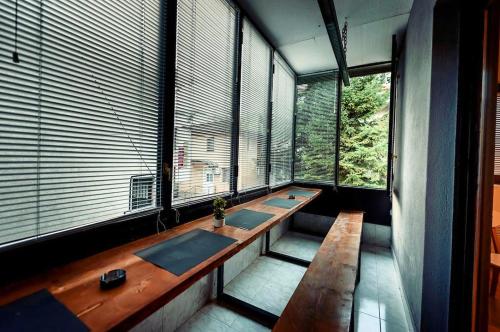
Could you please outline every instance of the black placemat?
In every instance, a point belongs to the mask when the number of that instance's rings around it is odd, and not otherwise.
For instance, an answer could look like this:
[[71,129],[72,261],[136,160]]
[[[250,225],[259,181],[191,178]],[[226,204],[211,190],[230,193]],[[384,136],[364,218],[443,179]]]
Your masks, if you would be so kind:
[[71,332],[90,331],[87,327],[70,311],[51,294],[46,288],[37,292],[0,307],[0,331],[73,331]]
[[292,199],[274,198],[273,198],[264,202],[265,205],[272,206],[289,209],[300,203],[301,203],[301,201]]
[[226,216],[225,219],[226,225],[228,225],[245,229],[250,230],[258,226],[264,222],[268,220],[274,216],[274,214],[267,213],[250,210],[246,209],[243,209]]
[[176,237],[169,239],[145,249],[139,251],[135,253],[139,257],[156,265],[178,276],[189,270],[228,246],[237,240],[205,230],[197,229]]
[[316,193],[308,191],[304,190],[289,190],[288,193],[288,195],[301,196],[307,197],[311,197]]

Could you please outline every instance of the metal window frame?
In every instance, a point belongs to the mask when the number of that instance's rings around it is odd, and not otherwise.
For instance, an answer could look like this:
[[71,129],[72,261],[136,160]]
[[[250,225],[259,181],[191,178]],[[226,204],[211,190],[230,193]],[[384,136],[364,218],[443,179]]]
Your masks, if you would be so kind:
[[[390,155],[393,148],[392,139],[393,141],[394,119],[394,106],[395,88],[393,76],[393,69],[396,68],[393,61],[385,61],[350,67],[348,69],[350,77],[357,77],[378,74],[391,72],[391,84],[389,101],[390,105],[389,110],[389,122],[388,143],[387,166],[387,179],[390,175],[389,170],[392,170],[392,155]],[[337,159],[336,171],[337,175],[336,182],[336,186],[350,188],[376,190],[383,190],[389,193],[392,189],[392,184],[389,188],[389,183],[386,178],[386,187],[380,187],[356,186],[340,184],[340,179],[338,174],[340,166],[339,162],[340,160],[340,142],[341,124],[340,125],[341,116],[340,118],[342,102],[341,98],[342,96],[342,89],[340,88],[341,91],[339,97],[339,127],[337,133],[337,138],[339,149],[337,152]],[[392,51],[396,53],[396,50]],[[393,122],[391,124],[391,118]]]
[[[336,72],[338,73],[337,82],[337,112],[335,140],[334,166],[334,170],[333,181],[317,181],[295,180],[295,168],[293,168],[293,178],[292,182],[295,183],[311,185],[318,185],[328,187],[336,187],[338,182],[338,159],[339,143],[340,121],[341,97],[341,91],[342,77],[338,69],[322,71],[300,75],[296,76],[296,86],[297,87],[300,78],[309,77],[316,78],[314,77],[328,76],[328,75]],[[295,151],[296,149],[295,143],[296,141],[296,128],[297,106],[297,98],[298,94],[296,88],[295,93],[295,108],[293,136],[294,141],[293,152],[293,165],[295,165],[296,159]]]

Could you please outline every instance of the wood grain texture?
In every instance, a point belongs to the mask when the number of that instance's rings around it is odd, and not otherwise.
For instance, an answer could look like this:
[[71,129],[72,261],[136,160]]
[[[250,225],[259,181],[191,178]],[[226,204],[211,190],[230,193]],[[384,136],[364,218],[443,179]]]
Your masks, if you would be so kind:
[[[302,202],[291,209],[286,209],[264,205],[263,201],[273,197],[287,198],[290,187],[228,209],[229,213],[245,208],[274,214],[275,216],[252,230],[245,230],[230,226],[214,229],[211,216],[204,217],[163,232],[111,249],[90,257],[53,269],[46,273],[0,288],[0,306],[41,289],[46,288],[93,331],[124,330],[132,327],[163,306],[194,283],[222,264],[271,228],[284,220],[318,196],[322,190],[293,187],[314,192],[312,197],[296,197]],[[195,229],[204,229],[239,240],[180,276],[175,275],[135,256],[134,252]],[[127,269],[127,281],[121,286],[115,289],[103,291],[99,289],[99,276],[105,272],[119,268]]]
[[360,248],[363,212],[340,212],[335,222],[330,229],[321,246],[278,321],[273,330],[277,332],[304,331],[349,331],[353,302],[353,297],[358,266],[358,257]]

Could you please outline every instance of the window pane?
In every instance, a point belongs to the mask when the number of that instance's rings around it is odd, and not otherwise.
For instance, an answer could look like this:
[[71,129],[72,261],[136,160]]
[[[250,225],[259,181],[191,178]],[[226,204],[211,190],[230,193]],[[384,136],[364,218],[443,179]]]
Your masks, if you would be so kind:
[[293,123],[295,99],[295,76],[293,72],[279,55],[275,52],[275,70],[273,78],[273,102],[272,113],[271,136],[271,162],[270,185],[274,186],[290,182],[292,178],[293,146]]
[[271,57],[271,49],[259,33],[248,21],[243,20],[243,35],[241,77],[240,118],[238,191],[265,186],[266,182],[266,161],[269,96]]
[[233,90],[234,74],[236,12],[225,0],[204,1],[200,0],[178,0],[176,75],[175,79],[174,154],[173,191],[172,204],[176,205],[196,200],[205,199],[215,194],[228,193],[230,189],[229,182],[223,179],[222,168],[230,168]]
[[327,75],[299,77],[297,87],[296,142],[295,146],[296,150],[295,156],[294,177],[295,181],[305,181],[333,183],[335,179],[335,165],[338,88],[338,73],[335,72]]
[[342,93],[341,123],[339,165],[339,184],[343,185],[382,188],[386,188],[388,155],[389,114],[390,92],[390,73],[377,74],[351,78],[350,86],[343,88]]
[[14,48],[14,1],[0,1],[0,13],[2,24],[0,70],[0,147],[0,243],[38,236],[100,222],[156,206],[158,158],[158,125],[160,13],[160,1],[110,1],[76,1],[19,1],[19,29],[18,44],[20,63],[13,63],[10,56]]

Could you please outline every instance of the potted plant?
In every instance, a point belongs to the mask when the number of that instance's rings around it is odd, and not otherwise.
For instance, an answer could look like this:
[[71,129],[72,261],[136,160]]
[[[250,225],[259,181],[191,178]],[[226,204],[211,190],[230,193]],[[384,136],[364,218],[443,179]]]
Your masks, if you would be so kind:
[[224,220],[225,214],[225,208],[227,204],[227,203],[224,199],[220,197],[216,197],[214,200],[213,205],[213,219],[214,227],[221,227],[225,225],[225,218]]

